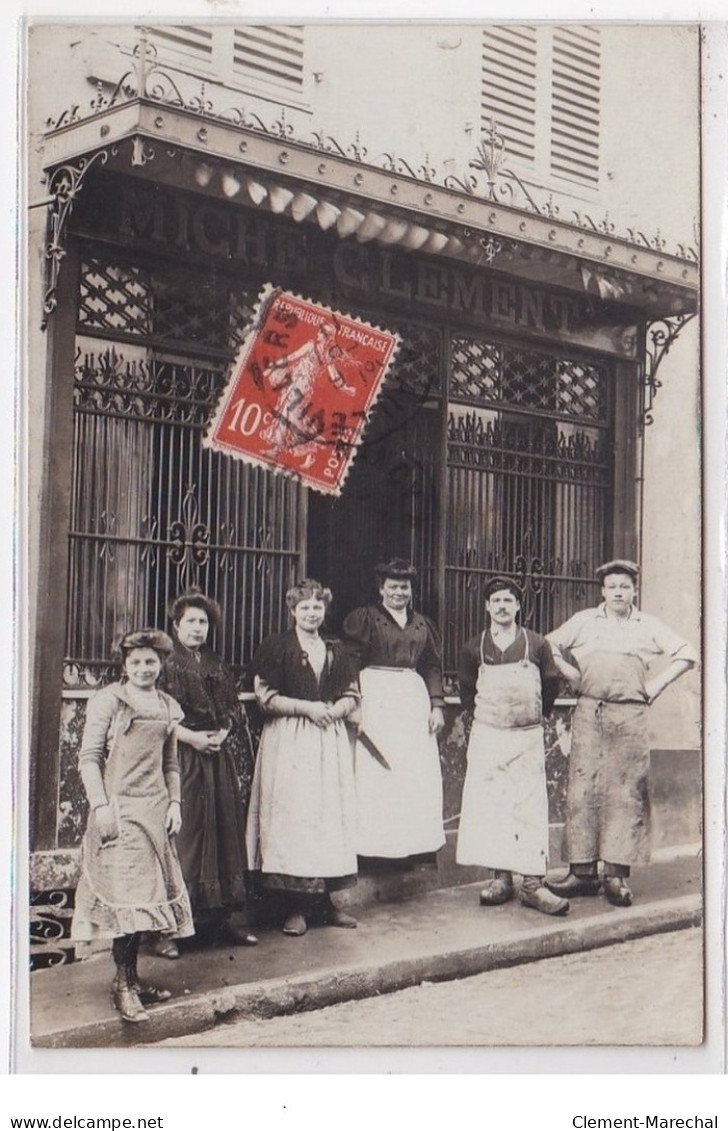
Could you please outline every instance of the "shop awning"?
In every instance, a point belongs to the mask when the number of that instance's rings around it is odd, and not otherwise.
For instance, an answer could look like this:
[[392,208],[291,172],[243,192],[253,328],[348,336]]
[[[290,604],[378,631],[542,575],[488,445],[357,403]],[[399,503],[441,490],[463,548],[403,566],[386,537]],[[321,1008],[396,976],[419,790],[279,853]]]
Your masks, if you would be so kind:
[[202,103],[197,110],[148,97],[114,97],[80,120],[73,112],[52,125],[45,136],[44,166],[47,174],[50,228],[47,255],[49,270],[45,298],[46,313],[55,307],[55,280],[67,216],[90,168],[130,175],[291,217],[294,221],[336,231],[340,238],[374,243],[494,268],[519,280],[543,283],[632,307],[646,322],[692,315],[697,309],[699,270],[696,254],[688,248],[668,255],[659,236],[650,241],[637,231],[618,237],[607,220],[599,224],[575,214],[572,223],[560,218],[551,204],[539,207],[519,180],[488,181],[481,192],[474,177],[462,183],[451,177],[440,183],[418,176],[393,157],[384,169],[366,163],[355,144],[345,150],[332,139],[317,135],[311,143],[294,139],[285,120],[270,128],[237,112],[218,116]]

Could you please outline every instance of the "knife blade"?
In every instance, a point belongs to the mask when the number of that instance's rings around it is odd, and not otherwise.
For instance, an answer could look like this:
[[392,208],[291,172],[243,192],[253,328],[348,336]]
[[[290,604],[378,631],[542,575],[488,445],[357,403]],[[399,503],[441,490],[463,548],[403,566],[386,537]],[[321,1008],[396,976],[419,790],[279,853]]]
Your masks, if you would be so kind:
[[374,742],[365,732],[360,730],[357,736],[358,740],[382,767],[391,772],[391,767],[387,760]]

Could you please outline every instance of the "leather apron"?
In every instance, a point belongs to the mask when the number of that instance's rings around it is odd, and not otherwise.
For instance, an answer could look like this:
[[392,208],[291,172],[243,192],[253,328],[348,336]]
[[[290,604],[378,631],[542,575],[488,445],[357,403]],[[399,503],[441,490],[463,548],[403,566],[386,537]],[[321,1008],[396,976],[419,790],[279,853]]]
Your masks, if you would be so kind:
[[548,810],[542,718],[542,691],[540,669],[531,661],[527,634],[522,630],[526,646],[525,659],[513,663],[487,664],[484,655],[485,631],[481,637],[481,660],[476,687],[474,718],[467,753],[467,768],[464,786],[456,858],[459,864],[474,864],[531,875],[544,875],[547,868],[548,840]]
[[589,693],[580,695],[573,717],[566,804],[566,818],[563,857],[571,862],[590,862],[601,860],[628,865],[645,862],[649,859],[649,796],[648,787],[649,753],[644,663],[638,655],[594,650],[580,661],[582,669],[581,688],[588,688]]

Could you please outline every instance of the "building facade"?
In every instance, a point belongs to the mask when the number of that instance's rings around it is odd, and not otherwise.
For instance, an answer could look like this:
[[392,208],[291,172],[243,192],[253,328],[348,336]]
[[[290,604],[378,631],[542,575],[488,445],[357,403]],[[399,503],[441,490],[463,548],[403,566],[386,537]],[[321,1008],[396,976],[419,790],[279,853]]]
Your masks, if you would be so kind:
[[[593,568],[610,555],[648,558],[656,575],[661,545],[675,547],[675,522],[652,502],[650,432],[673,435],[674,455],[695,469],[691,501],[683,513],[684,551],[662,588],[651,580],[654,610],[696,639],[697,600],[675,612],[674,595],[699,566],[699,481],[697,469],[697,256],[688,244],[669,246],[658,230],[665,201],[644,182],[645,218],[622,230],[604,209],[628,199],[624,156],[615,162],[613,117],[640,85],[630,57],[643,42],[599,27],[238,25],[213,26],[30,28],[28,353],[29,463],[31,883],[38,937],[62,933],[52,902],[70,906],[85,810],[75,762],[88,694],[112,676],[111,642],[132,623],[165,626],[168,602],[192,583],[217,596],[225,617],[215,645],[238,672],[242,696],[249,692],[248,663],[261,638],[285,626],[285,590],[301,573],[321,577],[333,589],[332,632],[351,608],[374,596],[372,566],[386,556],[410,557],[420,570],[416,603],[442,626],[450,720],[443,748],[448,822],[455,829],[465,748],[455,678],[459,648],[481,625],[484,584],[504,573],[522,585],[525,623],[544,632],[599,598]],[[289,290],[399,333],[401,346],[340,498],[205,449],[201,441],[265,283]],[[679,723],[654,736],[655,751],[698,748],[695,686],[678,704]],[[568,702],[552,724],[550,760],[556,824],[568,747]],[[676,414],[661,422],[654,398],[679,351],[685,371],[670,377]],[[697,139],[697,42],[688,28],[676,48],[695,66],[695,143]],[[679,192],[683,210],[697,207],[689,170]],[[629,182],[640,197],[640,165]],[[65,959],[62,940],[48,961]]]

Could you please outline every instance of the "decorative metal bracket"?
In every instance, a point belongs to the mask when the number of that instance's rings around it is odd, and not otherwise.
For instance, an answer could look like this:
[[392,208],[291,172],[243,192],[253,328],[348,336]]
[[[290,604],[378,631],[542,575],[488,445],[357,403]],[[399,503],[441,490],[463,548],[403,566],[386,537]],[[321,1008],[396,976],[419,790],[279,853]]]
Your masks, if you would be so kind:
[[663,383],[657,378],[657,372],[663,360],[685,326],[696,316],[696,312],[667,317],[647,324],[646,330],[644,372],[644,398],[643,421],[645,427],[654,423],[653,408],[656,396]]
[[42,329],[46,329],[49,317],[57,308],[57,285],[61,262],[65,255],[65,226],[89,169],[95,164],[106,164],[110,155],[117,152],[115,148],[100,150],[88,157],[81,158],[77,165],[66,164],[56,168],[50,176],[44,277]]

